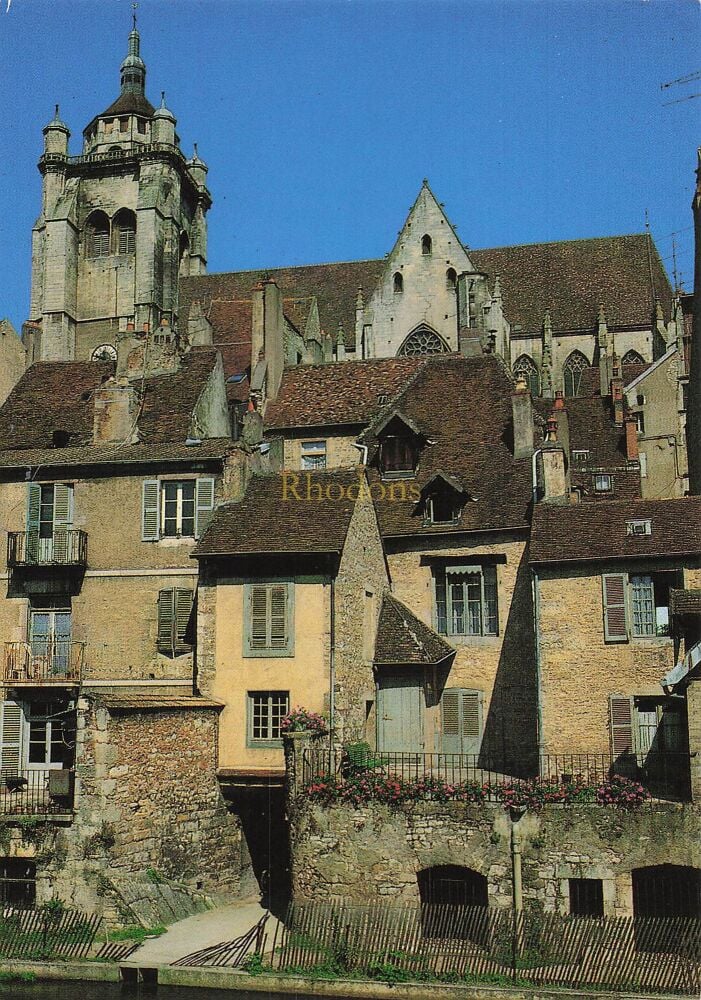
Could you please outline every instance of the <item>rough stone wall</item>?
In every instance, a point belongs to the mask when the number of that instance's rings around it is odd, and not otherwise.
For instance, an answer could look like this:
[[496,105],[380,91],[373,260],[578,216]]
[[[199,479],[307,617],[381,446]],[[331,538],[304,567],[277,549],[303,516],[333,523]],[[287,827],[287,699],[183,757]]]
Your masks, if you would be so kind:
[[[546,570],[539,571],[541,675],[544,750],[550,753],[609,752],[609,694],[663,696],[659,680],[674,664],[673,640],[667,637],[636,639],[620,643],[606,643],[604,639],[602,586],[601,573],[635,571],[635,567],[617,563],[599,565],[596,572],[590,569]],[[699,586],[701,575],[698,569],[685,571],[685,587]],[[649,564],[637,572],[650,572]]]
[[[425,624],[434,625],[432,571],[425,558],[432,556],[460,556],[467,565],[478,563],[482,557],[498,557],[506,560],[497,564],[499,634],[495,636],[448,636],[446,640],[458,650],[449,673],[439,679],[440,687],[464,687],[484,692],[484,734],[481,752],[511,768],[527,762],[527,755],[534,750],[536,743],[536,682],[532,600],[525,539],[505,535],[499,542],[489,535],[459,547],[449,542],[427,549],[425,540],[418,545],[407,541],[401,551],[390,551],[388,557],[394,592]],[[429,711],[426,751],[440,751],[440,710],[436,703]],[[393,549],[399,549],[399,543],[393,542]]]
[[[393,808],[378,803],[355,809],[344,804],[320,808],[299,797],[292,809],[293,890],[298,899],[418,902],[417,873],[428,867],[450,864],[468,867],[487,877],[490,905],[510,906],[512,892],[509,818],[501,805],[419,803]],[[701,814],[696,807],[657,803],[633,812],[594,806],[547,806],[539,813],[527,813],[520,823],[523,837],[523,886],[525,903],[537,901],[547,909],[569,913],[569,878],[595,878],[602,879],[606,915],[629,915],[632,911],[631,871],[636,868],[664,864],[701,866]]]
[[0,320],[0,406],[5,401],[10,392],[25,370],[26,360],[25,350],[22,342],[11,324],[6,320]]
[[375,688],[372,667],[375,636],[383,592],[389,583],[387,567],[373,504],[368,496],[361,495],[358,499],[348,530],[335,585],[335,676],[336,732],[339,740],[367,740],[373,743],[375,732]]

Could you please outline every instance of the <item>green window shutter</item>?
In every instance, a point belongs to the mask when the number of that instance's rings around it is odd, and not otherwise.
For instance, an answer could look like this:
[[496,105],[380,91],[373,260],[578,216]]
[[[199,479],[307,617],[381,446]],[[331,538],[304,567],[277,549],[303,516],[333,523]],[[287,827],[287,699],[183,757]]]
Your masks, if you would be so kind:
[[28,486],[27,511],[27,518],[26,522],[27,532],[32,533],[38,533],[39,527],[40,511],[41,489],[40,485],[36,483],[30,483]]
[[215,482],[214,478],[205,477],[196,479],[195,515],[195,537],[198,538],[203,534],[211,517],[214,506],[214,492]]
[[175,590],[172,588],[159,591],[158,602],[158,624],[157,643],[159,651],[170,655],[174,654],[175,595]]
[[270,638],[269,645],[273,648],[283,648],[287,646],[287,584],[269,586],[268,590],[270,607],[270,630],[269,634]]
[[10,701],[5,701],[1,703],[0,734],[1,738],[0,753],[0,771],[3,775],[8,774],[15,774],[22,769],[23,757],[24,713],[21,703]]
[[174,595],[174,641],[176,649],[182,652],[188,651],[191,647],[186,641],[185,636],[192,609],[193,601],[193,590],[176,588]]
[[264,649],[268,647],[268,588],[264,585],[252,585],[250,589],[248,633],[250,649]]
[[628,642],[628,632],[626,606],[626,574],[602,574],[602,581],[604,625],[604,637],[606,642]]
[[632,697],[610,694],[609,700],[610,735],[612,756],[617,757],[624,754],[631,754],[635,751],[633,725],[635,711]]
[[461,722],[462,752],[466,754],[475,755],[479,754],[482,735],[482,692],[474,690],[462,690],[461,695]]
[[151,541],[158,540],[159,536],[160,514],[160,488],[158,480],[144,480],[142,488],[142,540]]

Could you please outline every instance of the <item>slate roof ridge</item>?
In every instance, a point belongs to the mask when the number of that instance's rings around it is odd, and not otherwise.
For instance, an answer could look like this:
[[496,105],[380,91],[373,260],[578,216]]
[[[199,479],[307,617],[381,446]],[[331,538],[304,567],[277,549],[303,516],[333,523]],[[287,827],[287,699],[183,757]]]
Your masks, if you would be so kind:
[[[215,279],[224,275],[234,274],[239,275],[267,273],[272,274],[277,271],[286,271],[294,269],[337,266],[341,266],[351,264],[382,263],[387,259],[383,256],[378,257],[356,258],[344,260],[331,260],[298,264],[275,265],[274,267],[261,267],[247,268],[238,270],[210,271],[203,275],[195,275],[185,276],[189,278],[195,278],[198,282],[210,278]],[[288,295],[283,298],[308,298],[314,296],[298,296]]]

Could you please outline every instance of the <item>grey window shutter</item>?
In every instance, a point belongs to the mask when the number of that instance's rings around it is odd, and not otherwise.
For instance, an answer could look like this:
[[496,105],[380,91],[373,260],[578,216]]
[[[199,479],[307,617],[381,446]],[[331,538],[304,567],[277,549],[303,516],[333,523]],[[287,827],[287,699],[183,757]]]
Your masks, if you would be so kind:
[[617,695],[609,695],[610,734],[611,740],[611,750],[614,757],[633,753],[635,749],[633,729],[634,714],[635,710],[632,697]]
[[460,719],[460,692],[457,688],[449,690],[444,690],[441,700],[442,716],[442,748],[444,753],[460,753],[462,745]]
[[482,692],[474,690],[463,690],[461,694],[461,701],[462,717],[461,722],[462,752],[466,754],[475,755],[479,754],[482,734]]
[[604,624],[604,637],[606,642],[628,642],[628,633],[626,607],[626,574],[602,574],[602,581]]
[[270,607],[270,640],[269,645],[273,648],[284,648],[287,644],[287,584],[273,585],[269,587]]
[[8,774],[16,774],[22,769],[23,757],[24,714],[22,704],[12,701],[4,701],[1,705],[2,712],[1,721],[0,771],[3,775]]
[[196,479],[196,486],[195,509],[195,538],[201,537],[209,522],[214,506],[214,492],[215,482],[214,478],[206,477]]
[[186,651],[190,649],[190,645],[186,641],[185,636],[193,604],[193,590],[176,588],[174,596],[174,642],[175,646],[178,651]]
[[53,539],[53,559],[58,562],[65,562],[68,557],[68,532],[73,520],[73,486],[66,484],[54,484],[54,496],[53,519],[54,524]]
[[174,588],[159,591],[158,602],[158,626],[157,643],[159,651],[173,656],[174,650],[175,595]]
[[159,536],[160,514],[160,489],[158,480],[144,480],[142,488],[142,540],[151,541],[158,540]]
[[268,645],[268,603],[267,598],[268,588],[264,585],[253,585],[250,589],[250,596],[248,630],[249,646],[253,649],[265,649]]

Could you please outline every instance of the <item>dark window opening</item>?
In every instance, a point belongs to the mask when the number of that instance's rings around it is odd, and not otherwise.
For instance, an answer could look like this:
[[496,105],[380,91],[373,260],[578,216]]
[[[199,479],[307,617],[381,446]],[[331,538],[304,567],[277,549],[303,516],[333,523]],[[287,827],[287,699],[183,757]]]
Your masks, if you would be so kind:
[[432,254],[432,240],[430,235],[426,234],[422,237],[421,247],[422,251],[422,255],[426,256]]
[[427,501],[427,519],[430,524],[453,524],[458,520],[461,510],[461,506],[457,494],[452,490],[444,489],[435,492]]
[[451,267],[446,272],[446,287],[450,290],[454,290],[456,286],[457,279],[457,275],[456,270]]
[[639,353],[633,350],[629,350],[622,358],[622,365],[641,365],[646,363]]
[[110,255],[110,220],[103,211],[96,211],[91,214],[86,223],[85,253],[89,257],[97,258]]
[[[417,878],[422,911],[422,929],[424,938],[443,938],[471,940],[477,943],[485,943],[488,935],[488,895],[487,878],[474,870],[456,865],[439,865],[419,872]],[[484,909],[484,920],[475,917],[474,908]],[[446,905],[450,908],[446,913]]]
[[410,437],[388,436],[383,439],[380,446],[380,467],[383,475],[400,474],[414,474],[418,457],[415,443]]
[[136,241],[136,218],[135,213],[127,209],[121,209],[115,216],[113,222],[113,227],[115,244],[114,251],[120,255],[127,255],[135,253]]
[[399,272],[395,272],[393,280],[393,289],[394,293],[398,294],[403,292],[404,283],[403,280],[403,275]]
[[36,862],[25,858],[0,858],[0,903],[6,906],[31,907],[36,903]]
[[570,913],[576,916],[584,916],[599,917],[604,915],[603,900],[603,884],[601,879],[581,878],[569,878],[569,889]]
[[684,952],[689,946],[684,935],[672,933],[658,918],[697,918],[701,912],[701,869],[682,865],[665,864],[632,870],[633,910],[635,922],[635,944],[638,951],[667,953]]

